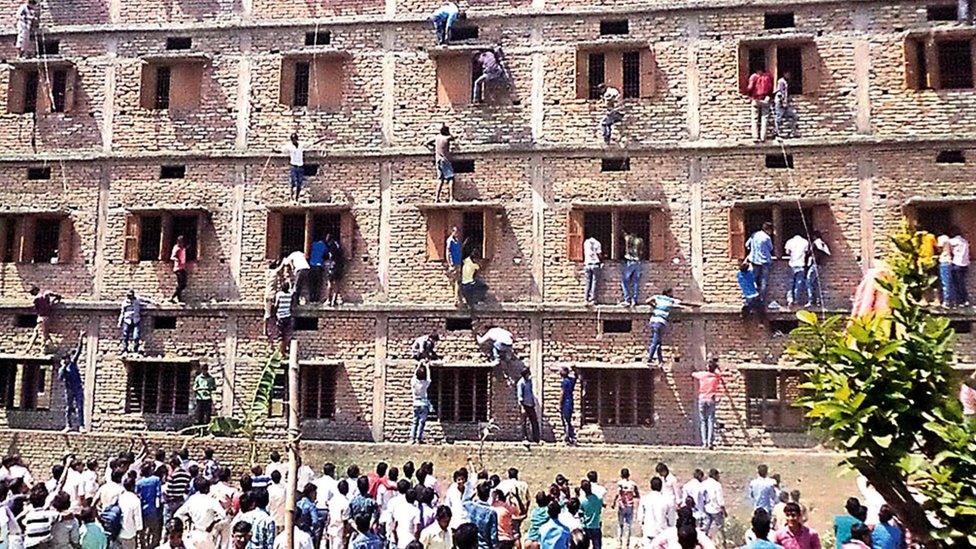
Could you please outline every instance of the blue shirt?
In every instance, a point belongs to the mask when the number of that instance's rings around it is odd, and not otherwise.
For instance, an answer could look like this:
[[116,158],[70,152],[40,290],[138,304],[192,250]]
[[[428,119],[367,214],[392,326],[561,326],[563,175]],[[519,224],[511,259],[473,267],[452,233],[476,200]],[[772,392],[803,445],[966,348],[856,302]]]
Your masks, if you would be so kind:
[[532,380],[528,378],[521,377],[517,383],[517,396],[519,404],[530,407],[535,407],[535,401]]
[[756,283],[754,271],[748,270],[746,271],[740,271],[737,275],[737,280],[744,299],[750,299],[759,295]]
[[844,544],[850,541],[852,537],[851,532],[852,526],[862,524],[860,520],[850,515],[837,515],[834,520],[835,540],[835,547],[838,549]]
[[750,483],[748,489],[749,498],[755,509],[763,508],[770,514],[777,501],[776,481],[769,477],[756,477]]
[[272,549],[277,532],[276,524],[267,511],[261,508],[257,508],[241,515],[240,520],[250,523],[252,527],[252,535],[247,547],[249,549]]
[[742,547],[742,549],[783,549],[782,546],[764,539],[757,539]]
[[436,22],[445,21],[448,28],[452,26],[458,17],[460,11],[458,5],[453,2],[449,2],[436,10],[432,15],[432,19]]
[[462,262],[462,249],[460,241],[456,238],[452,236],[447,241],[449,256],[449,263],[453,266],[460,265]]
[[903,533],[899,527],[888,523],[878,523],[872,533],[872,545],[873,549],[901,549],[903,546]]
[[565,376],[561,382],[561,398],[560,409],[563,415],[571,415],[573,410],[573,398],[576,382],[576,378],[571,376]]
[[569,549],[570,530],[555,519],[551,519],[540,528],[540,541],[541,549]]
[[297,502],[298,517],[308,516],[308,521],[295,520],[298,525],[303,523],[309,525],[309,529],[305,529],[309,533],[316,532],[321,522],[316,504],[306,497],[304,497]]
[[261,489],[267,489],[271,482],[270,476],[266,475],[259,475],[252,478],[252,490]]
[[82,382],[79,369],[75,361],[70,361],[59,369],[58,375],[60,379],[64,384],[67,392],[74,394],[82,391]]
[[771,237],[764,231],[760,230],[753,234],[746,243],[746,247],[749,252],[747,259],[750,263],[764,265],[772,263],[773,249],[773,243]]
[[368,530],[365,534],[361,533],[349,541],[349,549],[381,549],[383,544],[382,539],[374,533]]
[[137,480],[135,487],[135,492],[138,496],[141,502],[142,512],[143,519],[160,517],[160,502],[162,494],[162,484],[159,478],[155,476],[144,477]]
[[487,502],[477,501],[468,501],[463,505],[466,512],[468,513],[469,521],[477,527],[478,533],[478,549],[493,549],[498,543],[498,515],[494,510]]
[[326,255],[327,247],[323,240],[317,240],[312,243],[309,261],[310,266],[322,266]]
[[651,318],[651,322],[654,322],[666,324],[668,320],[671,310],[678,301],[671,297],[663,295],[656,295],[652,298],[654,302],[654,307]]

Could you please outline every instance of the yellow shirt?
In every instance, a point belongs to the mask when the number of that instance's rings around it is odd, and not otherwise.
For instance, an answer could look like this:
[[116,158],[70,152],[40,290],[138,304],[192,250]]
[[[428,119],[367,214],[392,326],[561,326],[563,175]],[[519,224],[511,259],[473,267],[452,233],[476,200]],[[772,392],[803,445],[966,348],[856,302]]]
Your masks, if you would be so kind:
[[934,256],[938,251],[937,240],[936,236],[930,233],[925,233],[922,239],[921,248],[919,251],[921,257],[926,258]]
[[461,280],[462,284],[466,284],[474,282],[476,272],[481,267],[469,257],[464,259],[462,266],[462,275]]

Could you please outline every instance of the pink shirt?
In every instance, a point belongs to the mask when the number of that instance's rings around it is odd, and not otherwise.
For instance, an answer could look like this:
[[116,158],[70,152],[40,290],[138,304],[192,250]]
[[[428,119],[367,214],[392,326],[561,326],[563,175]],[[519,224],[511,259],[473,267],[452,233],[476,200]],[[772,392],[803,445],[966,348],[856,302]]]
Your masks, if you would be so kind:
[[171,255],[171,259],[173,262],[173,271],[175,272],[187,269],[186,268],[186,248],[176,244],[173,248]]
[[705,371],[692,372],[692,376],[699,381],[698,396],[700,400],[714,401],[719,389],[721,379],[721,375],[716,373]]
[[976,415],[976,390],[964,383],[960,389],[959,398],[963,408],[964,415]]
[[497,533],[499,541],[510,541],[514,540],[513,516],[518,512],[515,506],[504,501],[496,500],[492,507],[498,516],[497,529]]
[[803,526],[798,532],[794,532],[787,527],[782,528],[775,533],[773,541],[783,547],[783,549],[822,549],[820,539],[817,532],[807,527]]

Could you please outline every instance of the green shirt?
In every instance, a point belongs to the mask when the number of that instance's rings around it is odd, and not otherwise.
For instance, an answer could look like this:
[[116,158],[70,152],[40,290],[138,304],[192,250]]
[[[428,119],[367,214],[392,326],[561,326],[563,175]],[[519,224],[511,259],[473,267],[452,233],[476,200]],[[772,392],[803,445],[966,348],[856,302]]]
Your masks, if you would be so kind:
[[208,373],[201,373],[194,379],[193,390],[195,398],[197,401],[204,400],[202,401],[212,400],[212,394],[216,388],[216,379]]
[[597,529],[601,528],[601,520],[603,505],[603,501],[597,496],[591,494],[580,500],[580,507],[583,515],[582,522],[583,529]]
[[81,549],[106,549],[108,545],[108,541],[107,536],[103,528],[96,522],[83,524],[80,529]]

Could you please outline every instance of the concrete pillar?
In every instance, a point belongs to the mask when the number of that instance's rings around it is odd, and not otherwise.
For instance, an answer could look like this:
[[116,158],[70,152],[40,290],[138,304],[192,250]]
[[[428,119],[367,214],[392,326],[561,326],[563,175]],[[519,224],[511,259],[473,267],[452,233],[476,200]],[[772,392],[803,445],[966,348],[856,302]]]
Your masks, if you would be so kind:
[[236,104],[236,126],[235,149],[244,151],[247,147],[247,135],[249,126],[251,79],[251,35],[246,33],[241,36],[241,54],[238,64],[237,76],[238,80]]
[[396,0],[385,0],[385,16],[396,16]]
[[230,313],[225,320],[225,358],[223,362],[223,369],[221,407],[219,411],[215,410],[215,413],[229,417],[233,415],[233,411],[234,406],[237,346],[237,337],[238,315]]
[[859,39],[855,41],[854,52],[856,89],[856,131],[860,134],[872,134],[871,117],[870,76],[871,65],[870,44],[866,39]]
[[687,103],[687,132],[690,140],[698,140],[700,135],[700,73],[698,67],[698,45],[700,30],[700,23],[697,16],[689,16],[686,23],[688,31],[689,40],[686,52],[686,69]]
[[531,57],[532,61],[531,76],[532,76],[530,97],[531,109],[531,127],[533,143],[544,139],[544,112],[545,66],[546,54],[541,50],[544,37],[541,19],[533,20],[530,41],[532,52]]
[[98,353],[100,322],[100,314],[92,313],[88,318],[86,330],[84,357],[85,362],[84,379],[84,406],[85,426],[90,432],[92,424],[95,407],[96,370]]
[[[116,36],[110,36],[106,42],[106,59],[104,93],[102,108],[102,116],[100,130],[102,142],[102,148],[104,152],[111,152],[113,140],[114,106],[116,86],[117,56],[117,48],[118,42]],[[118,5],[119,0],[112,0],[112,6]]]
[[97,301],[101,299],[104,289],[105,253],[107,227],[109,194],[111,183],[111,166],[101,165],[99,176],[99,189],[96,207],[96,222],[95,249],[93,261],[94,278],[93,299]]
[[392,233],[390,221],[392,205],[392,192],[391,188],[392,178],[392,161],[383,161],[380,167],[380,198],[379,250],[377,273],[383,301],[387,299],[389,288],[389,273]]
[[698,301],[703,300],[704,276],[704,259],[702,227],[703,223],[702,178],[702,157],[693,157],[689,163],[690,226],[691,260],[691,271],[693,283],[691,299]]
[[[384,51],[382,62],[382,87],[381,120],[382,142],[383,146],[391,146],[394,141],[394,116],[396,100],[396,88],[395,84],[396,66],[396,54],[394,53],[396,34],[394,29],[385,25],[381,34]],[[387,0],[388,15],[392,15],[391,9],[395,10],[395,0]]]
[[246,166],[240,164],[235,167],[235,178],[233,190],[232,218],[232,236],[233,240],[230,252],[230,262],[229,266],[234,286],[234,294],[240,297],[244,218],[246,182]]
[[860,250],[862,271],[869,269],[873,266],[875,257],[874,232],[874,217],[873,213],[874,203],[874,179],[876,172],[876,167],[874,161],[868,158],[858,158],[859,201],[860,223],[861,227],[860,234]]
[[122,0],[109,0],[109,21],[114,24],[115,23],[119,23],[121,18],[121,8]]
[[545,200],[544,160],[541,155],[533,155],[530,160],[532,199],[532,229],[533,233],[532,248],[532,277],[533,281],[532,294],[532,300],[541,302],[545,300],[544,289],[544,239],[545,235],[544,226],[544,216],[546,207]]
[[385,417],[386,371],[387,367],[388,315],[384,313],[378,313],[375,317],[375,357],[373,381],[372,426],[372,434],[374,442],[380,442],[384,441]]
[[540,313],[533,313],[530,318],[530,347],[529,362],[528,366],[534,381],[533,387],[536,400],[536,409],[540,426],[540,431],[545,424],[545,408],[543,400],[543,389],[546,382],[544,363],[543,318]]

